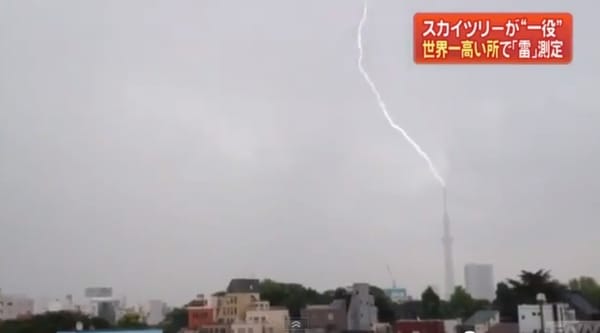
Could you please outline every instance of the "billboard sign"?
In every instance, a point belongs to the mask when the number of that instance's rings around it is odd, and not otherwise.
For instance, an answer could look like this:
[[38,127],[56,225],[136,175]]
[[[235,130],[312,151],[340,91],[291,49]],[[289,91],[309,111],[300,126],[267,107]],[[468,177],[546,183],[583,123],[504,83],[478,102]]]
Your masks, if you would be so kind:
[[88,298],[108,298],[112,297],[113,292],[111,287],[91,287],[85,289],[85,297]]

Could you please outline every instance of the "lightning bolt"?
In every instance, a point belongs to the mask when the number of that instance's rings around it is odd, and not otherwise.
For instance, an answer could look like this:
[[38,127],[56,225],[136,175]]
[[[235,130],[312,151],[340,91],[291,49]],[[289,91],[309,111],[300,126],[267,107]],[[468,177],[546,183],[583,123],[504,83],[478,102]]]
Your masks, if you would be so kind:
[[445,188],[445,182],[439,173],[428,155],[408,134],[403,128],[396,124],[389,114],[385,103],[376,86],[363,66],[363,56],[362,35],[362,31],[367,18],[368,10],[368,0],[364,0],[364,4],[363,13],[358,27],[357,40],[359,54],[358,59],[358,68],[377,100],[379,107],[383,113],[391,127],[401,133],[402,135],[416,151],[427,163],[431,172],[436,180],[438,181],[443,188]]

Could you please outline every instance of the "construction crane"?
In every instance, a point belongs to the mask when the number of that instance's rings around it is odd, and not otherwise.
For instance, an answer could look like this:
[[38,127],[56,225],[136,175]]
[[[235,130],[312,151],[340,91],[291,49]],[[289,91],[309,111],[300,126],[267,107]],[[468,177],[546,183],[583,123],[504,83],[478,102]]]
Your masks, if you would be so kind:
[[386,267],[392,281],[392,285],[393,289],[394,289],[398,288],[396,286],[396,281],[393,275],[389,265],[386,266]]

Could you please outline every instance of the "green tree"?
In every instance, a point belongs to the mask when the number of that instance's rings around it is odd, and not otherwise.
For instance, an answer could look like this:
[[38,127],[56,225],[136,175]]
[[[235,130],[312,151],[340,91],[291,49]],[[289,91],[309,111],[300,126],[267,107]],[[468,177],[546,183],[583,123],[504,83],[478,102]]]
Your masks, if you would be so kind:
[[562,292],[566,290],[566,287],[552,277],[549,271],[541,269],[533,272],[522,270],[517,279],[509,279],[505,282],[502,282],[497,285],[496,296],[494,303],[495,308],[499,310],[503,319],[513,321],[518,321],[517,306],[520,304],[532,304],[537,302],[537,294],[542,293],[545,295],[548,302],[556,302],[561,300],[562,296]]
[[147,328],[148,326],[142,319],[140,315],[135,313],[130,313],[126,314],[118,321],[117,326],[119,328]]
[[528,303],[537,303],[537,294],[542,293],[545,295],[548,302],[555,302],[560,301],[562,291],[566,290],[566,287],[562,285],[556,280],[553,279],[549,271],[541,269],[535,272],[523,271],[520,272],[519,279],[509,279],[508,282],[515,294],[519,304]]
[[421,296],[422,314],[425,319],[438,319],[442,317],[441,308],[441,303],[440,298],[435,292],[432,287],[428,287],[422,294]]
[[[27,318],[16,320],[11,320],[0,322],[0,333],[29,333],[33,332],[38,333],[55,333],[58,331],[73,331],[76,327],[76,323],[81,322],[86,330],[92,327],[92,321],[88,316],[78,313],[63,311],[61,312],[54,312],[37,315]],[[105,321],[103,324],[107,324]]]
[[468,317],[474,312],[475,306],[475,301],[467,291],[461,286],[457,286],[454,291],[450,298],[449,303],[450,316],[456,318],[466,319]]
[[516,292],[505,282],[501,282],[497,284],[496,293],[496,297],[494,301],[494,307],[499,310],[501,317],[508,321],[513,321],[517,320],[518,315],[517,308],[518,304]]
[[375,305],[378,310],[378,321],[386,323],[392,323],[395,319],[395,313],[392,301],[385,293],[382,289],[374,286],[370,286],[370,292],[374,297]]
[[103,330],[111,328],[111,326],[109,322],[103,318],[98,317],[94,317],[90,319],[90,329],[92,329],[97,330],[95,329]]
[[325,304],[330,303],[333,299],[331,292],[322,294],[315,290],[310,288],[306,288],[300,284],[290,283],[281,283],[267,279],[262,281],[261,282],[259,288],[261,299],[269,301],[272,305],[279,306],[284,306],[288,308],[291,316],[300,316],[300,311],[308,304]]
[[570,280],[568,284],[570,290],[577,291],[581,293],[584,298],[585,298],[596,307],[600,307],[600,286],[596,280],[592,277],[583,276],[578,278]]
[[182,307],[183,308],[175,308],[166,314],[165,318],[161,324],[161,329],[162,327],[164,333],[175,333],[179,332],[183,328],[188,327],[188,313],[186,309]]

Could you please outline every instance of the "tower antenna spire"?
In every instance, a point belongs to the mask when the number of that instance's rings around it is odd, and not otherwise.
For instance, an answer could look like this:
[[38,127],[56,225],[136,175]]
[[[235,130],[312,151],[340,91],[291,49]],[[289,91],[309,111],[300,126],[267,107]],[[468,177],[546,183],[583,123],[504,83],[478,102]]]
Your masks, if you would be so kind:
[[450,221],[447,208],[447,197],[446,186],[443,189],[443,237],[442,241],[444,253],[444,262],[445,284],[445,296],[448,300],[454,290],[454,265],[453,261],[452,240],[450,229]]

